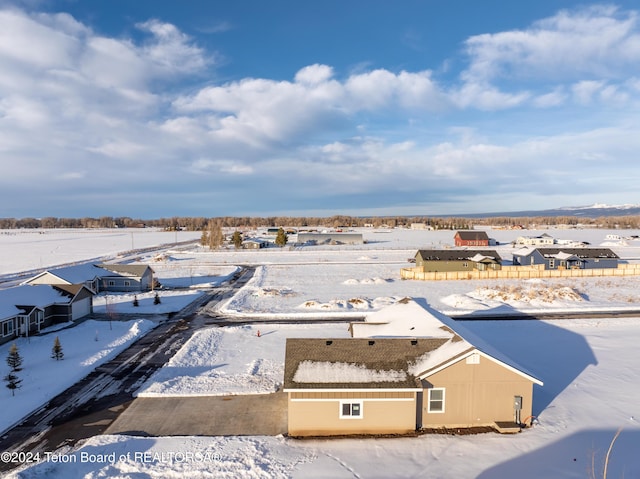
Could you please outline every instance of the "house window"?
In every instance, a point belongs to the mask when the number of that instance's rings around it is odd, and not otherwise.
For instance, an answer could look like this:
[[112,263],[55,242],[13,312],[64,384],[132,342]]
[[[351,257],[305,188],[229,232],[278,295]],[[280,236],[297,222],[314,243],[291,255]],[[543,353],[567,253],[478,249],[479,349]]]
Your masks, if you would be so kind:
[[8,336],[13,334],[14,328],[13,320],[9,320],[2,323],[2,335],[4,336]]
[[108,283],[109,286],[115,286],[115,281],[111,280],[109,280]]
[[130,285],[130,281],[124,281],[124,286],[129,287]]
[[340,418],[358,419],[362,418],[362,401],[353,401],[349,402],[340,402]]
[[428,397],[428,413],[444,413],[445,409],[445,388],[434,388],[429,390]]
[[553,259],[549,259],[549,268],[553,269],[555,266],[555,260]]
[[36,319],[38,324],[39,324],[43,323],[44,319],[44,315],[43,311],[39,310],[37,311],[36,312]]

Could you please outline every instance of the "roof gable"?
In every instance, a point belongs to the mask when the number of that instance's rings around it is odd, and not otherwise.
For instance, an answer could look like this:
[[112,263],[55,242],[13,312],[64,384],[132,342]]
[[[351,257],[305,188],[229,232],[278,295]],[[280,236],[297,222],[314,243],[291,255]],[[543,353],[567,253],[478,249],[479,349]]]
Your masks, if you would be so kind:
[[[541,381],[521,366],[468,330],[458,322],[434,309],[418,304],[414,299],[406,298],[401,300],[402,306],[397,303],[366,317],[364,323],[352,323],[352,335],[360,337],[378,337],[382,335],[389,337],[424,337],[428,338],[434,336],[445,340],[439,346],[416,359],[409,372],[419,378],[424,378],[441,370],[476,351],[482,352],[485,356],[542,386]],[[410,324],[415,329],[407,329]]]
[[[123,276],[136,277],[142,277],[152,270],[148,265],[140,264],[100,264],[99,267],[108,272]],[[106,276],[103,272],[100,276]]]

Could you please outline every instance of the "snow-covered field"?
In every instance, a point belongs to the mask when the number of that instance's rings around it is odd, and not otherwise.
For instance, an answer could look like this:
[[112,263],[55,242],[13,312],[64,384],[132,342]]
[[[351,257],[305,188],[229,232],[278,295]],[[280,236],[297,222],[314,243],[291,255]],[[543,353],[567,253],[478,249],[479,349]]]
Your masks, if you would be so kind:
[[[398,477],[567,478],[602,477],[603,458],[616,431],[622,427],[609,461],[609,477],[640,477],[640,460],[637,447],[640,442],[640,377],[636,349],[640,341],[640,320],[632,318],[603,320],[525,321],[467,321],[463,325],[540,377],[546,385],[535,390],[534,409],[538,417],[534,427],[518,435],[437,436],[397,439],[291,440],[282,437],[142,438],[115,436],[93,437],[77,449],[59,451],[69,463],[42,462],[13,477],[280,477]],[[228,314],[249,315],[265,318],[366,315],[405,296],[425,297],[430,305],[446,313],[524,310],[583,310],[639,308],[639,278],[602,278],[567,280],[414,282],[399,280],[399,271],[418,248],[451,246],[454,232],[407,231],[376,232],[364,229],[366,244],[359,246],[288,247],[281,249],[205,252],[198,246],[140,257],[157,271],[160,281],[173,281],[187,295],[197,293],[197,285],[218,283],[240,264],[259,264],[256,277],[221,309]],[[285,337],[347,336],[346,324],[258,324],[200,331],[142,388],[141,395],[247,394],[274,390],[282,379]],[[608,230],[557,230],[544,231],[557,238],[579,240],[610,247],[629,263],[640,260],[640,242],[635,240],[605,241]],[[512,248],[508,243],[521,234],[534,235],[543,232],[492,230],[488,234],[501,243],[496,248],[507,261]],[[96,299],[97,307],[125,313],[144,312],[132,306],[131,297]],[[131,238],[123,235],[119,246],[104,243],[102,253],[131,250]],[[17,257],[25,254],[25,242],[9,254],[0,234],[0,252]],[[96,251],[85,257],[64,253],[66,263],[102,255]],[[52,336],[44,336],[44,357],[50,362]],[[64,339],[59,333],[66,355],[73,341]],[[171,291],[160,291],[169,309]],[[638,231],[614,231],[625,236],[637,235]],[[101,239],[92,237],[93,248],[99,247]],[[16,264],[12,272],[31,267]],[[24,387],[16,393],[21,397],[27,393]]]

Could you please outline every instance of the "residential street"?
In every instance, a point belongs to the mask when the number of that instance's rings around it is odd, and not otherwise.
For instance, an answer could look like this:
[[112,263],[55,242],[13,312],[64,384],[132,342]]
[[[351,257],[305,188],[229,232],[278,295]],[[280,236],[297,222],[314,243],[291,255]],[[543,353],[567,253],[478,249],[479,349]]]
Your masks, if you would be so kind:
[[[112,360],[102,365],[76,384],[54,398],[19,424],[6,432],[0,439],[0,450],[8,452],[51,452],[64,445],[73,445],[79,440],[103,433],[107,428],[133,400],[133,392],[172,357],[197,329],[217,323],[211,316],[198,314],[197,310],[204,304],[226,300],[252,277],[254,269],[242,268],[229,283],[216,288],[149,332]],[[21,464],[1,462],[0,471],[9,470]]]

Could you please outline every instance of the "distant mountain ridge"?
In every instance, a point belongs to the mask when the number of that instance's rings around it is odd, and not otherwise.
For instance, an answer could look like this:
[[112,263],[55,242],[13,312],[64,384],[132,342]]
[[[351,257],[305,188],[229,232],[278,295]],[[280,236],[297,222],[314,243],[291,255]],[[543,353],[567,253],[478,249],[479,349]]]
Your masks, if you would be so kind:
[[490,217],[537,217],[535,216],[548,217],[571,216],[590,218],[617,216],[640,216],[640,205],[633,204],[617,205],[596,204],[588,206],[578,206],[562,207],[554,209],[503,212],[451,215],[452,216],[475,218]]

